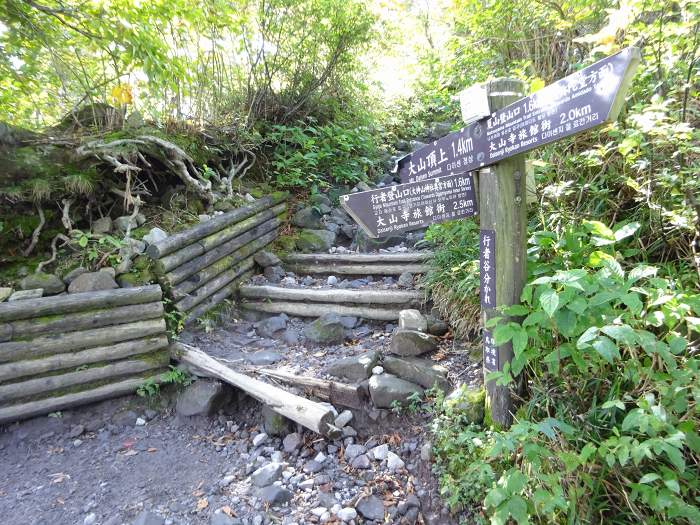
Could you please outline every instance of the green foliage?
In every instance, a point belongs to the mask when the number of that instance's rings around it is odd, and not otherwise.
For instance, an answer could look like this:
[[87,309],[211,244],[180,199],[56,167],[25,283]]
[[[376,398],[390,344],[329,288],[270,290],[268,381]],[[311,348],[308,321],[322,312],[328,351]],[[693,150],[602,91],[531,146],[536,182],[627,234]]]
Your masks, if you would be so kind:
[[171,365],[168,371],[159,375],[157,380],[154,378],[148,378],[137,390],[137,395],[144,397],[152,397],[157,396],[160,392],[160,387],[163,385],[173,384],[181,388],[190,385],[193,381],[193,377],[185,371],[177,367]]
[[353,185],[372,174],[375,167],[377,154],[373,135],[365,126],[356,127],[349,123],[328,123],[323,126],[310,117],[306,122],[299,122],[292,126],[282,125],[274,125],[266,135],[267,140],[274,144],[273,157],[271,164],[277,184],[281,187],[296,187],[310,189],[315,192],[327,188],[332,184]]

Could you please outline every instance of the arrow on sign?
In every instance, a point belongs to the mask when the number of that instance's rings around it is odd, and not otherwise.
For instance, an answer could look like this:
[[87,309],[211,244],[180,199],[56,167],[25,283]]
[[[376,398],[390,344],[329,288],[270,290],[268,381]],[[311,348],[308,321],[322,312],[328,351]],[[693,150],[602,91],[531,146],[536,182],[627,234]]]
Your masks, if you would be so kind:
[[570,75],[458,131],[448,135],[398,160],[398,171],[402,183],[414,182],[478,169],[589,129],[616,119],[623,104],[627,90],[640,59],[638,48],[630,47]]

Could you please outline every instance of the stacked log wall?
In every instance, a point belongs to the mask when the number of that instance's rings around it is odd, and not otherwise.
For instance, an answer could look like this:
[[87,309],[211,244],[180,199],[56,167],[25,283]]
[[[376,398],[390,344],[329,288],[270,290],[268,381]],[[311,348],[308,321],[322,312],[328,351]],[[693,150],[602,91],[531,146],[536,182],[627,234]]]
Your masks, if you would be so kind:
[[276,239],[285,216],[287,194],[279,192],[259,199],[250,205],[222,214],[169,237],[149,247],[147,252],[152,260],[158,280],[168,297],[172,300],[174,308],[185,315],[185,323],[189,323],[202,316],[225,300],[236,295],[239,285],[253,274],[254,254],[266,247]]
[[72,407],[132,393],[149,380],[157,381],[169,364],[168,342],[164,317],[161,288],[157,285],[81,293],[4,303],[0,304],[0,424],[58,411]]

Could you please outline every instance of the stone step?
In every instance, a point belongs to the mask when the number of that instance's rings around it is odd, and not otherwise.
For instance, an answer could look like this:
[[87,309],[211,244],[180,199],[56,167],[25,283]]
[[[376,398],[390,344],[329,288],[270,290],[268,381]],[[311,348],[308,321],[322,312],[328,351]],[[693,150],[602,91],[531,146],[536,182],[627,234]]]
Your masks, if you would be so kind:
[[431,252],[401,252],[399,253],[358,254],[289,254],[283,260],[286,269],[299,275],[308,274],[316,274],[365,275],[376,275],[380,276],[399,275],[406,272],[416,274],[426,273],[430,267]]

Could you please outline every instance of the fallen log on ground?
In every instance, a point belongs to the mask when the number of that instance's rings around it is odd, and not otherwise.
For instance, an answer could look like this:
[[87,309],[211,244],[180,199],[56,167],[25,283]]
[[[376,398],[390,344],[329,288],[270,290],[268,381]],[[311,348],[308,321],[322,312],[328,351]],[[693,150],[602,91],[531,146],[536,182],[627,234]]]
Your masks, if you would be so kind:
[[173,343],[170,347],[172,358],[192,366],[205,375],[222,380],[244,391],[260,402],[265,404],[277,413],[319,434],[326,435],[334,420],[333,412],[328,407],[296,395],[274,386],[234,371],[195,347],[179,343]]
[[314,317],[319,317],[325,314],[332,313],[342,316],[349,316],[360,317],[366,319],[384,321],[395,321],[399,319],[399,315],[400,309],[376,308],[368,306],[348,306],[343,304],[333,303],[314,303],[288,302],[244,302],[241,307],[251,310],[269,313],[284,313],[291,316]]
[[409,306],[420,303],[423,297],[422,292],[411,290],[379,290],[375,289],[349,290],[334,288],[321,288],[317,289],[309,288],[287,288],[279,286],[260,285],[246,285],[241,287],[240,291],[242,298],[269,299],[288,301],[299,301],[345,303],[393,305]]
[[351,408],[360,409],[364,407],[362,388],[358,385],[352,385],[305,376],[296,375],[286,371],[277,369],[263,369],[257,371],[257,373],[277,379],[289,384],[302,388],[310,395],[331,403],[335,405],[340,405]]

